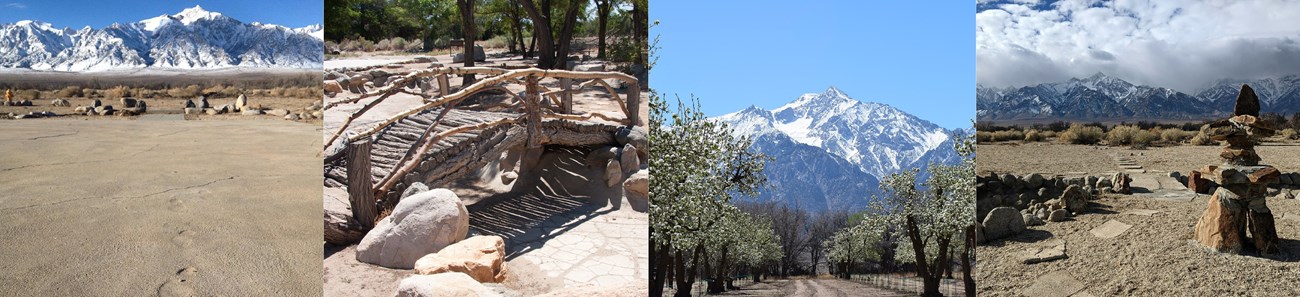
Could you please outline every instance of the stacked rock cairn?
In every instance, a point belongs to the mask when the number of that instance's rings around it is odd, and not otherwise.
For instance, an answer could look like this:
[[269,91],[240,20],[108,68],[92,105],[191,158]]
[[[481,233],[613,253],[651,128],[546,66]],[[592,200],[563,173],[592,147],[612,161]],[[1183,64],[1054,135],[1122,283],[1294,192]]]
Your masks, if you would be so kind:
[[1257,139],[1272,136],[1275,130],[1270,124],[1258,118],[1260,105],[1254,91],[1248,85],[1243,85],[1239,94],[1232,117],[1211,124],[1210,136],[1215,140],[1227,143],[1220,155],[1224,163],[1218,166],[1206,166],[1200,170],[1220,185],[1208,201],[1208,206],[1195,226],[1195,239],[1202,244],[1220,252],[1241,254],[1243,245],[1247,240],[1247,231],[1251,236],[1251,242],[1260,255],[1266,255],[1278,253],[1278,240],[1273,217],[1265,199],[1268,184],[1277,182],[1281,175],[1275,167],[1260,164],[1260,158],[1253,147]]

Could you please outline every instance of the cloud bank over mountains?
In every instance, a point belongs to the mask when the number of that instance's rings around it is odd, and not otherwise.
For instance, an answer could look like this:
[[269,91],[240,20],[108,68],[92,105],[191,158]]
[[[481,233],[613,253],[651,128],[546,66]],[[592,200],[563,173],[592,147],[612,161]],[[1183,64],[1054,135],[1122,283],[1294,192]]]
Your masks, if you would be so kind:
[[1165,0],[1136,1],[1132,0],[1106,1],[1071,0],[1059,1],[1018,0],[1014,1],[977,1],[976,28],[976,78],[980,85],[998,87],[1014,87],[1066,80],[1102,72],[1136,83],[1167,87],[1190,93],[1219,79],[1254,79],[1300,73],[1300,0],[1199,1]]

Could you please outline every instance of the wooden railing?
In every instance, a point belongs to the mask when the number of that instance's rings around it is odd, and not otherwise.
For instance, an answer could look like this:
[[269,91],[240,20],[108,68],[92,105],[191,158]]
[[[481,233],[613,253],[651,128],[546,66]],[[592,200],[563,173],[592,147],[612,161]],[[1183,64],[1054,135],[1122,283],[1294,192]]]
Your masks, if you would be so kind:
[[[328,110],[344,104],[356,103],[368,98],[378,97],[351,114],[324,144],[328,153],[331,147],[338,147],[333,154],[326,153],[327,162],[347,155],[348,191],[352,200],[354,217],[368,229],[377,217],[374,197],[382,197],[398,183],[402,177],[412,172],[436,143],[453,134],[476,131],[509,125],[525,125],[527,133],[526,147],[532,149],[541,147],[541,124],[544,119],[557,119],[583,121],[595,118],[630,126],[643,124],[640,114],[640,83],[635,77],[617,72],[584,72],[530,68],[513,70],[485,67],[448,67],[414,71],[397,76],[384,86],[354,97],[328,103],[324,109]],[[374,135],[405,118],[435,108],[442,108],[439,114],[403,156],[397,162],[394,169],[377,183],[371,182],[370,144]],[[511,96],[514,102],[505,106],[521,111],[524,115],[514,118],[505,118],[435,133],[435,129],[450,110],[460,108],[481,108],[485,106],[457,106],[464,100],[485,91],[503,91]],[[355,120],[388,98],[397,94],[409,94],[423,97],[423,104],[396,114],[363,131],[348,133],[341,143],[335,144]],[[624,115],[623,121],[598,112],[575,114],[572,98],[574,93],[591,86],[601,86],[619,106]],[[449,75],[485,75],[481,80],[450,93]],[[623,98],[604,79],[618,79],[626,84],[626,93]],[[538,82],[545,78],[559,79],[559,90],[550,90]],[[522,98],[505,88],[507,84],[522,84],[525,88]],[[577,87],[572,89],[574,80],[588,80]],[[437,81],[436,93],[432,93],[432,81]],[[549,100],[552,106],[544,106],[542,100]]]

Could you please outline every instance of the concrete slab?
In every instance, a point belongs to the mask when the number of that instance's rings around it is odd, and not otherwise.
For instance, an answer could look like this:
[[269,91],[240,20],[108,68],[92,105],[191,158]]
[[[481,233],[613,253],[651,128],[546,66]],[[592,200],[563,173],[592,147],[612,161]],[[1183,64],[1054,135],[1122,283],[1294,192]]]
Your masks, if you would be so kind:
[[1068,258],[1066,251],[1066,244],[1064,240],[1058,239],[1052,239],[1044,242],[1030,248],[1020,255],[1023,264],[1032,264],[1053,261]]
[[1114,220],[1108,220],[1108,221],[1097,227],[1089,231],[1090,233],[1099,238],[1107,239],[1117,237],[1132,227],[1131,225]]
[[1054,271],[1043,275],[1036,279],[1032,285],[1020,293],[1025,296],[1048,297],[1069,297],[1083,290],[1084,284],[1082,283],[1067,272],[1061,271]]
[[1188,188],[1176,179],[1172,177],[1164,176],[1159,176],[1155,179],[1158,182],[1161,189],[1170,190],[1180,190],[1185,191],[1189,190]]

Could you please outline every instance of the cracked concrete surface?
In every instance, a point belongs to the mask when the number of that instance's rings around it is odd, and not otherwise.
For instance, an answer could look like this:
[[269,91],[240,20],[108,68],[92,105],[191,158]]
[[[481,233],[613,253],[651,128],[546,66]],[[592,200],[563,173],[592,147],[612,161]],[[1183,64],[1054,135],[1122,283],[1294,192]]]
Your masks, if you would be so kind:
[[6,121],[0,125],[0,225],[0,296],[172,296],[176,295],[231,296],[320,296],[321,286],[312,272],[320,270],[319,185],[320,159],[317,155],[321,130],[315,125],[276,121],[128,121],[42,120],[38,121]]

